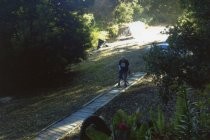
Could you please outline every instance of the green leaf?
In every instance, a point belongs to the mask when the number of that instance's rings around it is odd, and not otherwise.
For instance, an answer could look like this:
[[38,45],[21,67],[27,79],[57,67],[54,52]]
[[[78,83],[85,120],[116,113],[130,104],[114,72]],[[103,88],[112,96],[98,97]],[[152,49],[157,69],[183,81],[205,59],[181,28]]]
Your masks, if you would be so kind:
[[95,129],[93,125],[89,126],[86,130],[86,133],[88,137],[92,140],[111,140],[111,138],[104,133],[99,131]]

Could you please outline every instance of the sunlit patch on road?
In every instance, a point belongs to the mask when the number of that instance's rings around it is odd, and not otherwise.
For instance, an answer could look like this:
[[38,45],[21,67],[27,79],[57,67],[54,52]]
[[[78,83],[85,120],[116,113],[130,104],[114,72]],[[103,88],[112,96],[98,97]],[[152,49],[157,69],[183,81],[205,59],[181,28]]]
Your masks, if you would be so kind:
[[142,45],[146,43],[150,43],[155,41],[159,42],[163,42],[167,40],[168,36],[167,34],[160,33],[162,32],[167,28],[163,26],[155,26],[147,27],[143,22],[137,21],[138,22],[133,22],[129,24],[129,26],[131,34],[135,40],[137,42],[141,44]]
[[[111,47],[123,48],[129,46],[133,46],[138,45],[136,46],[142,45],[140,46],[145,45],[154,42],[165,42],[167,39],[169,35],[167,34],[163,34],[164,31],[167,30],[165,26],[148,26],[142,22],[138,21],[137,22],[133,22],[127,25],[129,30],[129,38],[121,40],[120,39],[117,41],[113,43],[107,43],[108,46]],[[101,50],[105,50],[109,48],[101,48]],[[126,38],[126,36],[122,37],[121,35],[121,38]]]

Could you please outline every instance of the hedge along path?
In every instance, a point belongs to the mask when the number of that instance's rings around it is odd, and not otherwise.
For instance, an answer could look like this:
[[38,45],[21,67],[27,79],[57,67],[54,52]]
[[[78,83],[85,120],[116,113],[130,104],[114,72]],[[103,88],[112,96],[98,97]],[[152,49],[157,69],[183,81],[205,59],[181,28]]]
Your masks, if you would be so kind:
[[128,81],[129,85],[125,88],[122,87],[118,88],[116,83],[110,90],[105,93],[102,93],[97,96],[84,105],[83,106],[81,109],[67,117],[54,123],[51,125],[40,131],[35,139],[36,140],[57,140],[67,134],[72,132],[76,129],[81,126],[82,122],[87,118],[93,114],[99,109],[108,103],[117,96],[121,93],[125,92],[125,91],[138,82],[141,81],[145,74],[144,72],[138,72],[140,73],[135,73],[129,76]]

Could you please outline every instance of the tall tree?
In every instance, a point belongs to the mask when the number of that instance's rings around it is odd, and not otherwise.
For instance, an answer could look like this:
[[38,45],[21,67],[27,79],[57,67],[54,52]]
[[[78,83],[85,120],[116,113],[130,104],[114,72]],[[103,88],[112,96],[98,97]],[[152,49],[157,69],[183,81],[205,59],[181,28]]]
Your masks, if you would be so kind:
[[115,18],[118,23],[124,23],[128,22],[126,23],[133,21],[133,15],[134,11],[132,6],[131,3],[127,3],[123,2],[119,4],[116,8],[114,12]]
[[210,2],[207,0],[200,1],[194,0],[189,0],[187,1],[183,0],[182,3],[183,8],[185,8],[183,15],[179,19],[176,25],[172,28],[171,28],[169,32],[170,36],[168,40],[170,45],[170,46],[167,52],[164,52],[156,48],[151,50],[149,54],[146,57],[147,65],[149,71],[157,76],[158,80],[162,85],[167,92],[165,93],[170,93],[171,88],[182,85],[187,85],[191,86],[195,88],[201,89],[208,85],[210,81],[210,66],[209,62],[210,58],[210,43],[209,39],[210,35],[210,31],[209,26],[210,26],[209,19],[210,11],[208,7],[210,6]]
[[18,88],[30,88],[40,86],[39,84],[43,81],[47,83],[58,75],[64,73],[67,65],[73,63],[77,62],[85,56],[84,51],[86,48],[90,46],[89,29],[82,19],[83,8],[79,9],[78,7],[86,5],[82,1],[60,0],[13,0],[9,1],[5,0],[0,0],[0,50],[1,54],[0,61],[0,65],[1,85],[0,89],[11,89],[11,87]]

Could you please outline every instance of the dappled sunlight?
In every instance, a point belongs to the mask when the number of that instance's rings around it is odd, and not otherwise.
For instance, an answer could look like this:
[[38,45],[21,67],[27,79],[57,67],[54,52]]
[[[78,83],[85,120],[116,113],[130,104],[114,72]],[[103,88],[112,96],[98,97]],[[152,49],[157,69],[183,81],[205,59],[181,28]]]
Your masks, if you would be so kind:
[[111,50],[113,51],[108,50],[107,51],[101,52],[100,55],[96,56],[93,60],[92,58],[93,61],[98,61],[107,57],[111,57],[110,56],[120,53],[116,50]]
[[[107,47],[107,49],[101,50],[101,49],[96,52],[89,57],[89,59],[84,61],[79,64],[72,67],[72,70],[77,72],[77,79],[75,79],[71,86],[67,88],[62,88],[50,93],[50,94],[40,96],[36,98],[31,99],[27,99],[29,103],[26,103],[24,107],[17,109],[11,112],[4,111],[12,116],[16,116],[24,119],[18,120],[21,124],[26,124],[25,119],[27,119],[35,124],[39,123],[38,127],[42,127],[48,124],[53,122],[59,118],[59,116],[64,116],[75,111],[77,109],[96,96],[104,92],[110,87],[117,82],[117,65],[119,60],[122,55],[126,57],[130,62],[131,72],[133,73],[139,71],[144,71],[142,56],[144,52],[144,46],[138,45],[138,41],[137,43],[135,38],[130,40],[120,41],[117,42],[119,46]],[[44,116],[48,116],[52,118],[47,120]],[[23,116],[25,112],[29,116]],[[36,115],[33,116],[33,112],[36,112]],[[58,112],[58,114],[54,114],[54,112]],[[31,127],[35,127],[33,124]],[[68,110],[68,113],[66,111],[64,110]],[[11,121],[7,123],[12,123]]]
[[84,119],[79,118],[75,120],[66,124],[67,123],[64,124],[51,129],[51,130],[55,130],[54,131],[58,129],[62,130],[67,128],[67,129],[72,126],[68,125],[71,124],[71,125],[78,124],[82,124],[83,120]]
[[107,91],[107,87],[97,86],[96,85],[96,89],[99,89],[94,93],[97,94]]
[[[135,45],[131,45],[126,47],[114,47],[103,51],[99,51],[95,54],[92,55],[90,59],[85,61],[80,64],[75,68],[78,72],[77,79],[74,79],[73,85],[67,88],[60,89],[51,93],[46,95],[31,99],[25,106],[20,109],[16,111],[10,112],[6,111],[12,116],[16,116],[20,118],[25,118],[19,122],[23,123],[21,124],[26,124],[25,119],[39,125],[38,127],[44,127],[48,124],[53,122],[59,118],[59,116],[64,116],[70,113],[72,113],[77,109],[96,96],[104,92],[117,82],[117,66],[120,56],[123,55],[127,57],[130,61],[132,73],[138,71],[142,71],[143,69],[141,57],[142,50],[141,46]],[[44,116],[48,116],[52,118],[47,120]],[[28,116],[23,116],[24,112],[28,114]],[[33,112],[36,112],[36,115],[33,115]],[[68,109],[68,113],[64,111]],[[58,112],[57,115],[53,113]],[[35,127],[33,124],[31,127]]]
[[111,48],[104,50],[100,50],[100,54],[96,54],[95,56],[91,56],[91,58],[89,58],[90,60],[96,62],[104,59],[110,57],[119,55],[119,53],[123,52],[119,49],[114,47],[112,48]]
[[[90,100],[95,97],[105,92],[118,82],[119,78],[119,70],[118,66],[120,58],[123,56],[129,60],[131,73],[142,72],[146,71],[143,58],[145,54],[146,50],[144,45],[155,41],[164,42],[169,36],[159,32],[164,31],[165,27],[161,26],[150,27],[141,21],[132,22],[130,21],[141,20],[149,23],[156,18],[161,20],[171,18],[170,14],[154,13],[158,10],[161,12],[171,13],[167,9],[171,9],[172,3],[149,1],[124,1],[120,0],[116,1],[108,0],[91,0],[73,1],[69,0],[50,2],[52,1],[34,1],[30,2],[17,0],[15,4],[6,0],[1,2],[0,6],[2,10],[0,25],[1,30],[0,35],[2,37],[0,43],[0,50],[1,56],[0,58],[2,71],[0,71],[2,84],[0,90],[2,96],[12,96],[12,101],[0,102],[0,117],[0,139],[29,139],[39,131],[56,121],[70,114],[74,113]],[[72,123],[81,123],[81,119],[79,118]],[[125,33],[124,28],[124,24],[127,31],[126,37],[121,31]],[[105,42],[108,38],[114,43]],[[122,38],[117,38],[118,34],[122,34]],[[170,5],[168,8],[165,3]],[[61,127],[67,127],[66,125]],[[95,50],[97,48],[101,49]]]
[[126,50],[123,49],[119,50],[120,53],[125,52],[125,51]]
[[131,50],[136,50],[144,48],[142,47],[144,46],[134,45],[133,46],[129,46],[130,51]]
[[131,52],[140,51],[140,53],[145,46],[141,46],[136,43],[134,43],[132,42],[136,40],[127,40],[129,41],[125,40],[127,41],[121,41],[122,45],[114,46],[117,44],[113,43],[112,45],[113,45],[112,47],[108,47],[103,49],[100,49],[97,54],[90,56],[89,60],[93,62],[101,61],[102,60],[106,58],[113,57],[114,59],[114,57],[118,59],[122,56],[121,55]]
[[136,39],[130,39],[126,40],[118,41],[111,43],[107,43],[108,46],[111,46],[106,48],[102,48],[99,50],[106,50],[112,48],[121,48],[134,45],[138,45],[138,43]]
[[[154,42],[165,42],[167,39],[169,35],[167,34],[165,34],[161,33],[167,31],[167,28],[164,26],[148,26],[142,22],[138,21],[137,22],[133,22],[128,25],[132,38],[130,39],[120,40],[112,43],[108,43],[106,44],[110,47],[105,47],[100,49],[101,52],[104,51],[108,50],[110,52],[103,55],[103,52],[101,56],[102,58],[107,55],[109,56],[113,54],[120,53],[115,51],[116,48],[120,49],[121,48],[138,49],[143,47],[139,47]],[[123,50],[120,50],[120,52],[123,52]]]
[[3,136],[1,133],[0,139],[2,139],[2,140],[6,138],[6,136]]

